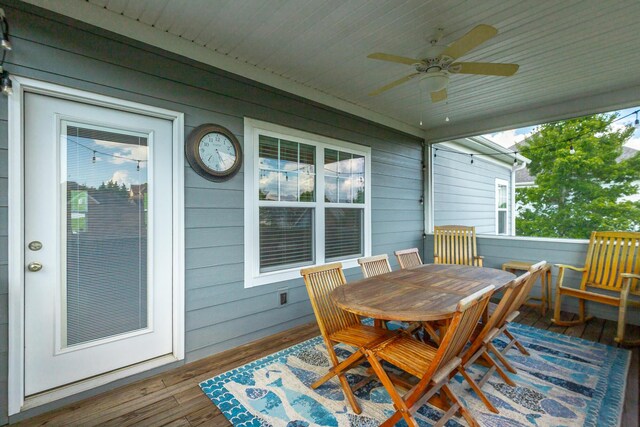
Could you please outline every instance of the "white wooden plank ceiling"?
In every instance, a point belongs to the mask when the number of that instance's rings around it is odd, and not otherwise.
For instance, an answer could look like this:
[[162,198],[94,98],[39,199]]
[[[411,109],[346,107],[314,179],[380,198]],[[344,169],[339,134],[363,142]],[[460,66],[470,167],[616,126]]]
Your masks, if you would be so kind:
[[[414,126],[423,120],[423,129],[442,127],[446,116],[451,116],[451,124],[485,120],[489,117],[507,114],[640,85],[640,3],[636,0],[538,0],[534,1],[500,0],[396,0],[390,1],[342,0],[89,0],[96,8],[122,15],[260,69]],[[497,36],[461,58],[465,61],[508,62],[521,64],[518,73],[509,78],[465,75],[453,75],[450,82],[448,103],[433,104],[418,90],[418,78],[375,97],[366,94],[378,87],[412,72],[411,66],[377,61],[365,58],[372,52],[384,52],[416,58],[427,45],[427,40],[439,27],[444,28],[443,43],[449,44],[480,23],[490,24],[500,30]]]

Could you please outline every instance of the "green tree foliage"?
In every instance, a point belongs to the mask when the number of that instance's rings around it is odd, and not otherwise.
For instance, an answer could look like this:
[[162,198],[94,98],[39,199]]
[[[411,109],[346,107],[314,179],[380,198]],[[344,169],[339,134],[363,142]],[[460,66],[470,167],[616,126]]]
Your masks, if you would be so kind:
[[[518,235],[543,237],[588,238],[592,230],[640,230],[640,202],[624,200],[625,196],[637,194],[639,190],[637,183],[640,179],[640,154],[624,160],[619,160],[623,145],[633,133],[632,126],[616,131],[611,125],[618,115],[597,114],[589,116],[542,125],[538,131],[518,148],[520,152],[531,160],[529,171],[535,178],[535,187],[517,189],[517,200],[520,206],[516,222]],[[576,153],[570,154],[571,145]]]

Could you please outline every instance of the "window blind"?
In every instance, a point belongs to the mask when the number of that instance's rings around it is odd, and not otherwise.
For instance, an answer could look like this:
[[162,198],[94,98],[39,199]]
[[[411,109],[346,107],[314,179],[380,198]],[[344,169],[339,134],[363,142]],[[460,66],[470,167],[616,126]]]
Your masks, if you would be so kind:
[[363,256],[363,245],[362,241],[363,231],[363,209],[343,208],[327,208],[325,211],[325,257],[328,259],[336,259],[346,257]]
[[314,208],[261,207],[259,211],[260,246],[260,272],[310,264],[314,263],[314,238],[313,216]]

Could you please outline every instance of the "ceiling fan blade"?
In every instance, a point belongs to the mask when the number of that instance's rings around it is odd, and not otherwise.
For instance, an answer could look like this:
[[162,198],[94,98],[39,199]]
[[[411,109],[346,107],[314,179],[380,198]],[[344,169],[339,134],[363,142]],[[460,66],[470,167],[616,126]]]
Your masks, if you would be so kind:
[[[452,64],[450,71],[454,73],[502,76],[510,76],[516,73],[519,68],[519,64],[488,63],[477,62],[461,62]],[[459,70],[455,71],[458,67],[459,66]]]
[[482,23],[471,30],[444,50],[441,55],[456,59],[480,45],[495,36],[499,32],[496,28]]
[[420,74],[421,73],[414,73],[399,79],[379,88],[373,92],[369,93],[369,96],[375,96],[385,91],[402,84],[408,81],[416,76]]
[[423,62],[419,60],[395,55],[382,53],[373,53],[367,56],[368,58],[404,64],[411,65]]
[[441,90],[436,92],[432,92],[431,95],[431,99],[433,103],[439,102],[447,99],[448,96],[446,87],[445,88]]

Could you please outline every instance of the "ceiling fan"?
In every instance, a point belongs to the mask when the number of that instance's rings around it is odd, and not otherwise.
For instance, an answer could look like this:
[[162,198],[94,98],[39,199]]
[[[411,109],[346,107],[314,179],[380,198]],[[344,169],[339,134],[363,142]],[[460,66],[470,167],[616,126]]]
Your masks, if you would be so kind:
[[371,53],[368,58],[404,64],[413,66],[416,72],[381,87],[368,95],[374,96],[404,83],[418,76],[422,76],[420,83],[421,89],[430,93],[432,102],[444,101],[447,97],[447,87],[451,74],[468,74],[502,76],[511,76],[517,72],[519,65],[515,64],[477,62],[455,62],[455,60],[492,38],[498,33],[497,29],[489,25],[482,24],[477,26],[449,46],[437,45],[442,35],[442,30],[430,41],[430,45],[424,54],[422,59],[416,59],[383,53]]

